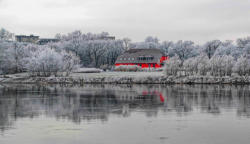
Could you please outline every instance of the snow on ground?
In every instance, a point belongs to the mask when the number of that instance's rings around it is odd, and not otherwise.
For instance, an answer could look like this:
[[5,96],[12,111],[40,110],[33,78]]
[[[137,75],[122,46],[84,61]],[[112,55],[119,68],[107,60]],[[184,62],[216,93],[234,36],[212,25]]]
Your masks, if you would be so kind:
[[[162,76],[164,75],[163,72],[130,72],[102,72],[98,70],[100,69],[85,68],[83,69],[81,69],[81,71],[70,74],[70,77],[88,77],[92,78],[97,77],[149,77]],[[16,73],[18,74],[13,74],[5,75],[6,78],[25,77],[29,77],[29,74],[27,73]],[[96,71],[95,73],[89,72],[91,71]],[[3,77],[3,75],[0,75],[0,77]]]
[[94,77],[92,78],[97,77],[146,77],[163,76],[163,72],[102,72],[100,73],[83,73],[85,74],[78,73],[74,73],[70,75],[73,77],[90,77],[88,78]]
[[94,84],[167,84],[171,83],[184,84],[250,84],[250,76],[230,76],[232,77],[226,76],[222,77],[208,76],[167,76],[162,72],[102,72],[100,73],[74,73],[69,76],[71,77],[29,77],[27,73],[24,73],[12,75],[0,76],[0,83],[57,83],[80,84],[85,84],[89,83]]
[[73,72],[76,73],[99,73],[103,71],[102,69],[92,68],[80,68],[75,71]]

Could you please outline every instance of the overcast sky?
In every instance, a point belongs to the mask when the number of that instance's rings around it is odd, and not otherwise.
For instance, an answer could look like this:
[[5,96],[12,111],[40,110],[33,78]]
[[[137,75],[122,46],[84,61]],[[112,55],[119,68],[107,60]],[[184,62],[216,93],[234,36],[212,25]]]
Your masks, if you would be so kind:
[[0,0],[0,27],[3,27],[16,34],[35,34],[44,37],[53,37],[57,33],[67,33],[76,30],[81,30],[84,32],[93,32],[93,33],[105,31],[119,38],[128,37],[135,41],[142,41],[148,35],[156,36],[161,40],[192,40],[199,43],[209,40],[218,39],[224,40],[229,39],[233,40],[239,37],[244,37],[250,34],[250,0]]

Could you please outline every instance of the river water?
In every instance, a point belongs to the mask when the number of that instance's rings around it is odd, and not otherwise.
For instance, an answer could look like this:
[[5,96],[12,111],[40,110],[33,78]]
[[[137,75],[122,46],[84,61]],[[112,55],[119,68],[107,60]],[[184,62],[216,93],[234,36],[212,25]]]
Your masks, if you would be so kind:
[[0,85],[0,144],[165,144],[250,144],[250,86],[234,85],[99,85],[67,86],[53,85],[49,86],[27,85]]

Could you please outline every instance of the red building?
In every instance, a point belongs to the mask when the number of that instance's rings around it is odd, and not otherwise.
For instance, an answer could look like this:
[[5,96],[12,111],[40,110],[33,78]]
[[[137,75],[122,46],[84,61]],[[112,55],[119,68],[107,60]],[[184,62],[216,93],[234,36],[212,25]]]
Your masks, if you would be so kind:
[[156,68],[160,68],[163,66],[164,62],[164,61],[168,59],[168,56],[165,56],[163,52],[161,50],[157,49],[130,49],[118,57],[115,63],[115,66],[126,65],[137,65],[142,67],[143,68],[151,68],[149,67]]

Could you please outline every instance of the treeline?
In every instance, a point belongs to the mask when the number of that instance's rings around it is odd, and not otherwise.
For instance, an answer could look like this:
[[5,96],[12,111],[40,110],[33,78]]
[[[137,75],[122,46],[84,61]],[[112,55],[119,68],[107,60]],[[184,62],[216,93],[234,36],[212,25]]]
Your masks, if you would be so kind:
[[112,69],[118,56],[128,49],[145,48],[152,48],[161,49],[166,55],[170,56],[170,60],[166,64],[166,73],[169,75],[176,75],[180,71],[184,71],[188,75],[205,75],[209,74],[214,75],[231,75],[234,71],[240,75],[245,75],[250,74],[250,64],[248,55],[250,52],[250,37],[237,39],[237,41],[225,41],[215,40],[209,41],[202,45],[198,45],[191,41],[183,41],[181,40],[176,42],[170,41],[161,41],[156,37],[149,36],[142,42],[132,42],[130,38],[116,39],[109,39],[110,35],[105,32],[97,34],[89,33],[83,33],[80,31],[76,31],[63,35],[58,33],[55,37],[60,41],[55,43],[49,43],[45,45],[39,45],[27,43],[19,43],[12,40],[14,34],[4,29],[0,29],[0,73],[15,73],[27,71],[35,75],[45,76],[56,75],[60,72],[62,72],[68,75],[75,69],[78,67],[93,67],[105,69]]
[[205,45],[201,46],[197,46],[197,48],[191,46],[185,45],[188,47],[174,47],[169,51],[173,52],[171,58],[166,63],[165,67],[165,71],[166,75],[175,75],[173,76],[182,75],[187,76],[194,75],[198,75],[207,76],[205,75],[214,76],[231,76],[234,74],[241,76],[249,76],[250,74],[250,37],[245,38],[239,38],[236,42],[228,41],[222,42],[218,40],[209,41]]
[[79,59],[74,53],[65,51],[66,50],[57,50],[52,48],[47,45],[41,46],[32,44],[28,44],[8,42],[1,42],[1,45],[0,50],[1,48],[0,57],[0,73],[5,74],[10,74],[24,72],[29,72],[31,75],[36,76],[52,76],[50,75],[58,76],[59,74],[68,76],[71,72],[79,66],[80,59],[79,61]]
[[60,40],[58,43],[55,43],[51,45],[56,49],[63,49],[67,51],[70,51],[74,53],[79,57],[81,61],[81,65],[85,67],[94,67],[107,69],[108,68],[110,69],[114,64],[118,56],[125,51],[125,47],[124,42],[123,40],[119,40],[109,39],[109,34],[105,32],[99,34],[95,34],[89,33],[85,34],[80,31],[75,31],[66,35],[56,34],[56,38]]
[[61,75],[67,76],[75,69],[79,67],[80,60],[78,56],[71,51],[67,51],[63,49],[59,49],[53,48],[53,44],[43,45],[39,45],[27,43],[22,43],[16,42],[12,40],[13,34],[4,29],[0,29],[0,74],[10,74],[24,72],[29,72],[33,76],[45,76],[47,77],[52,75],[56,76]]

